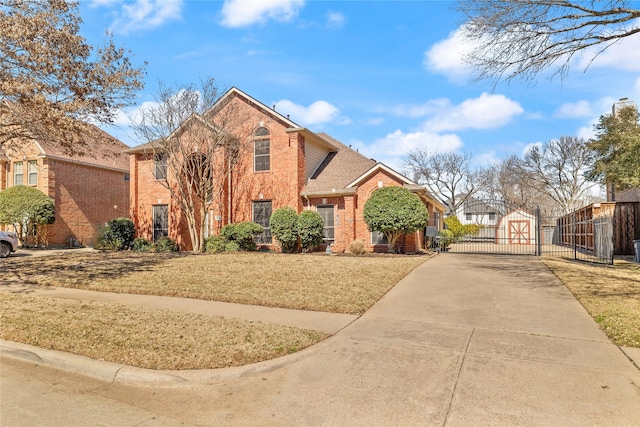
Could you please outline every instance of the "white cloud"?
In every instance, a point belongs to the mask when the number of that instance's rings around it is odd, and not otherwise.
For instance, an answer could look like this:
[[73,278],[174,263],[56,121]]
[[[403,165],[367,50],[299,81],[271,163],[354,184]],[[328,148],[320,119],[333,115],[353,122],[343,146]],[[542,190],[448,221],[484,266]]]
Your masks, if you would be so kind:
[[434,132],[420,131],[406,133],[400,130],[396,130],[382,138],[377,139],[373,143],[365,145],[361,145],[360,151],[365,155],[383,163],[400,172],[404,166],[404,158],[408,153],[417,149],[426,150],[433,153],[454,151],[462,147],[463,143],[459,136],[452,134],[440,135]]
[[578,129],[576,133],[576,136],[585,140],[589,140],[595,137],[595,132],[593,126],[583,126]]
[[448,99],[444,98],[430,100],[422,104],[416,105],[400,105],[395,107],[390,111],[395,115],[403,117],[414,118],[423,117],[435,114],[443,108],[447,108],[450,107],[451,103]]
[[329,12],[327,15],[327,26],[331,28],[341,28],[345,25],[346,19],[344,15],[340,13],[336,12]]
[[307,107],[296,104],[288,100],[282,100],[275,103],[276,107],[276,110],[282,114],[288,114],[294,122],[307,125],[311,125],[330,122],[335,120],[339,113],[339,109],[327,102],[321,100],[313,103]]
[[379,125],[385,122],[385,119],[382,117],[374,117],[372,118],[366,119],[364,123],[369,126],[374,126]]
[[462,30],[459,28],[450,34],[448,38],[435,43],[424,54],[423,64],[428,70],[445,75],[451,80],[455,82],[461,82],[468,81],[472,74],[470,67],[464,62],[464,58],[472,49],[470,42],[465,40],[462,35]]
[[457,105],[452,105],[448,102],[442,104],[440,109],[424,124],[422,128],[437,132],[470,129],[493,129],[501,127],[505,125],[515,116],[523,113],[524,110],[519,103],[512,100],[503,95],[483,93],[477,98],[468,99]]
[[111,8],[121,6],[120,11],[116,13],[116,17],[110,27],[110,30],[117,33],[129,33],[135,31],[152,29],[160,26],[169,21],[181,19],[183,0],[136,0],[132,2],[125,2],[122,0],[93,0],[91,5],[95,7],[107,7]]
[[479,155],[473,157],[472,162],[475,166],[486,167],[497,165],[501,160],[497,155],[495,150],[493,150],[488,152],[479,154]]
[[[601,51],[606,45],[594,46],[584,51],[577,59],[577,65],[582,70],[589,68],[603,67],[626,71],[640,71],[640,50],[638,47],[638,40],[636,36],[628,36],[607,47],[604,51]],[[640,28],[640,19],[635,19],[626,29]]]
[[298,15],[299,11],[304,6],[305,0],[226,0],[221,11],[222,17],[221,25],[234,28],[247,26],[264,23],[271,19],[282,22],[286,22],[291,20]]
[[555,118],[568,119],[573,119],[590,117],[594,115],[593,108],[591,103],[585,100],[581,100],[573,103],[566,103],[562,105],[555,111],[554,116]]

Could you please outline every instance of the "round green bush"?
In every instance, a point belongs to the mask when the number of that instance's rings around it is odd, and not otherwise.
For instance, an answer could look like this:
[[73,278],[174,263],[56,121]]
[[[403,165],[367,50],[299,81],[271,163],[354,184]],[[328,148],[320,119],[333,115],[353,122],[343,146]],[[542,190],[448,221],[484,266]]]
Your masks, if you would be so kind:
[[132,250],[135,252],[150,252],[153,246],[151,242],[143,238],[138,237],[140,238],[135,238],[132,244]]
[[112,250],[120,250],[129,249],[134,241],[135,233],[135,226],[132,220],[128,218],[118,218],[108,221],[107,225],[99,239],[101,248]]
[[312,251],[322,243],[323,239],[323,234],[324,222],[321,216],[317,211],[305,210],[298,215],[297,220],[297,228],[300,244],[304,252]]
[[224,248],[225,252],[237,252],[240,250],[240,246],[237,242],[233,241],[230,241],[226,243]]
[[225,238],[228,241],[233,241],[237,243],[240,250],[253,251],[257,248],[254,239],[256,236],[263,232],[263,227],[254,222],[240,222],[242,223],[229,224],[224,226],[221,231],[221,236]]
[[223,236],[212,235],[208,237],[205,241],[205,252],[213,253],[217,253],[224,252],[227,241]]
[[298,244],[297,219],[298,215],[294,209],[290,207],[284,207],[273,212],[270,218],[270,225],[271,233],[280,245],[283,252],[287,253],[291,253],[296,251]]
[[176,252],[178,251],[178,247],[176,243],[171,239],[168,237],[162,237],[155,243],[154,248],[155,252]]

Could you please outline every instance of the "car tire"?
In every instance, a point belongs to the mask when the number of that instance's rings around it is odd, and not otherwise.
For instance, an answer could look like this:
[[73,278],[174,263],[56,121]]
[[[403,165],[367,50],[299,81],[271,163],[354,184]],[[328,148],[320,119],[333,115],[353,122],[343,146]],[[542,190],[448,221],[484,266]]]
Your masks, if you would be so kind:
[[8,257],[11,251],[11,247],[6,243],[2,242],[0,242],[0,258],[4,258]]

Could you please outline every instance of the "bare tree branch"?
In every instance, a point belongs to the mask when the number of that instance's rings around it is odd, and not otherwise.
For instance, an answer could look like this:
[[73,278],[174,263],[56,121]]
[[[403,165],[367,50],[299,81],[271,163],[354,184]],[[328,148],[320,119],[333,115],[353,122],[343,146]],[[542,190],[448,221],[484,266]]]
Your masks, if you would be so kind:
[[224,195],[230,182],[230,172],[235,167],[241,152],[248,141],[237,135],[252,135],[245,127],[242,113],[231,107],[213,110],[220,97],[221,93],[213,78],[202,80],[199,86],[192,85],[176,88],[161,86],[155,103],[141,111],[139,116],[132,118],[136,135],[148,143],[147,156],[166,165],[166,173],[160,177],[162,185],[169,190],[173,201],[186,221],[194,252],[203,252],[206,216],[213,203],[224,203]]
[[420,183],[426,186],[431,193],[438,196],[448,209],[447,215],[453,214],[470,197],[477,193],[482,187],[482,170],[471,170],[471,153],[431,153],[419,149],[409,153],[405,160],[405,165]]
[[465,17],[466,21],[462,28],[464,37],[474,46],[471,52],[465,59],[477,73],[477,79],[502,80],[509,81],[516,78],[531,80],[547,68],[556,67],[553,75],[566,76],[574,55],[591,47],[598,47],[591,60],[621,39],[640,35],[640,25],[633,21],[640,18],[640,9],[629,7],[633,2],[625,0],[595,1],[584,2],[560,0],[492,0],[470,1],[459,0],[458,9]]
[[564,213],[569,213],[591,202],[590,191],[596,184],[585,177],[586,171],[593,162],[593,154],[582,139],[574,137],[562,137],[558,140],[552,140],[540,146],[533,146],[518,164],[527,178],[522,184],[537,190],[551,198]]

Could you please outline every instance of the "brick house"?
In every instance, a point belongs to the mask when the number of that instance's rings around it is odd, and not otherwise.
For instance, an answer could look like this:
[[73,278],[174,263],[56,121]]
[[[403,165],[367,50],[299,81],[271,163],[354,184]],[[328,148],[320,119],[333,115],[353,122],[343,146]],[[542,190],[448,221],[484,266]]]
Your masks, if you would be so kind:
[[129,215],[129,160],[123,151],[127,146],[96,127],[91,126],[91,136],[84,135],[86,143],[85,154],[70,156],[53,141],[33,140],[26,141],[21,144],[13,144],[0,151],[0,191],[15,185],[27,185],[39,189],[54,200],[56,218],[54,223],[41,228],[36,237],[37,244],[52,247],[58,247],[74,245],[93,246],[101,228],[108,220]]
[[[223,165],[226,154],[221,150],[212,161],[221,163],[213,169],[228,171],[212,178],[220,181],[223,191],[215,193],[206,220],[206,235],[217,234],[223,225],[252,220],[265,228],[257,242],[268,247],[274,244],[268,225],[271,213],[281,207],[292,207],[299,212],[303,210],[317,210],[324,219],[326,242],[337,252],[345,251],[353,240],[361,240],[370,251],[385,251],[386,245],[381,235],[369,232],[363,218],[364,204],[374,190],[384,186],[404,186],[419,196],[429,211],[432,224],[438,230],[445,207],[424,188],[385,165],[367,157],[323,133],[315,133],[299,125],[236,88],[232,88],[200,119],[205,121],[212,115],[231,109],[243,118],[233,131],[240,141],[237,164],[230,170]],[[139,236],[153,240],[165,235],[175,239],[182,250],[191,250],[188,232],[163,178],[166,166],[161,156],[154,152],[154,143],[147,143],[126,151],[130,156],[131,185],[130,196],[131,215]],[[424,246],[425,229],[399,239],[400,250],[414,252]]]

